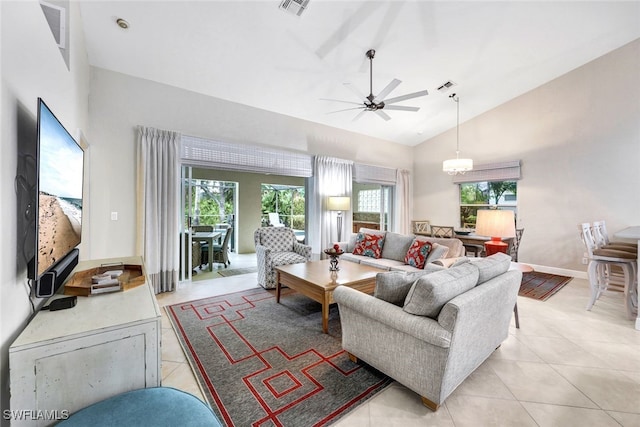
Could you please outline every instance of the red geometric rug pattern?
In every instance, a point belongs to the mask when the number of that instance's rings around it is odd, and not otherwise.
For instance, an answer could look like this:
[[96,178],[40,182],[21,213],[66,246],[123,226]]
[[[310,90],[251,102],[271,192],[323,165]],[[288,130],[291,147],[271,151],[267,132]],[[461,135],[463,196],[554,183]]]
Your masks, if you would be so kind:
[[173,305],[165,308],[188,357],[205,396],[222,421],[229,426],[320,426],[332,422],[388,385],[391,380],[376,371],[350,361],[341,347],[339,321],[335,306],[330,309],[330,334],[321,334],[320,305],[289,290],[282,294],[281,304],[276,304],[273,292],[257,289]]

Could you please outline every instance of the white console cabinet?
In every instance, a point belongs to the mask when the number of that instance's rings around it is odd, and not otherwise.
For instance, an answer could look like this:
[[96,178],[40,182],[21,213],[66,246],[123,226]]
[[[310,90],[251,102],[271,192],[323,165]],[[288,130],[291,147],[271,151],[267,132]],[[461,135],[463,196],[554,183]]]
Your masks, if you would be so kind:
[[[119,393],[135,389],[160,386],[161,380],[161,357],[160,350],[161,328],[161,314],[151,286],[147,280],[145,284],[129,290],[86,297],[77,296],[77,305],[70,309],[55,311],[39,311],[11,346],[9,350],[10,385],[10,410],[16,414],[23,410],[23,420],[12,418],[11,426],[46,426],[56,423],[51,419],[51,413],[72,413],[86,406]],[[74,272],[113,263],[142,264],[140,257],[82,261],[75,267]],[[49,411],[47,416],[43,411]]]

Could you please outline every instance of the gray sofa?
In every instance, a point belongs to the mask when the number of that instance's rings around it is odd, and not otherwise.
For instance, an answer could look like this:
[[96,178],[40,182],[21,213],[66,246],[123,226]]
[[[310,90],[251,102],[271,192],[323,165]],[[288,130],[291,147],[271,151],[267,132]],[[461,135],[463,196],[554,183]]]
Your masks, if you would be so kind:
[[432,265],[426,271],[410,273],[395,271],[378,273],[374,297],[344,286],[336,287],[333,300],[338,304],[342,328],[342,345],[354,361],[362,360],[420,395],[425,405],[435,411],[456,388],[506,340],[522,276],[520,270],[510,270],[511,257],[500,253],[490,257],[471,260],[464,258],[451,267],[438,270]]
[[414,239],[428,241],[434,244],[433,248],[426,260],[425,266],[438,260],[447,259],[451,260],[464,256],[465,250],[461,240],[454,238],[439,238],[424,236],[406,235],[393,232],[389,232],[365,228],[361,228],[359,232],[373,234],[384,235],[381,258],[374,258],[362,255],[354,255],[353,251],[356,244],[356,239],[357,233],[353,233],[348,241],[337,242],[345,252],[340,256],[340,260],[348,261],[368,265],[386,270],[414,272],[421,270],[413,266],[405,264],[404,259],[406,254]]

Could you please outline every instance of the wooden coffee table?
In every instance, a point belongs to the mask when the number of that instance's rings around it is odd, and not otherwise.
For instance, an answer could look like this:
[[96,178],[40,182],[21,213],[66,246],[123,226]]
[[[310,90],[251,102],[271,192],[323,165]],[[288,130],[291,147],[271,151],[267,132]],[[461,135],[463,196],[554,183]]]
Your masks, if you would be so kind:
[[386,272],[384,270],[347,261],[339,261],[340,270],[335,272],[329,271],[329,260],[320,260],[274,267],[277,273],[276,302],[280,303],[281,286],[286,286],[322,304],[322,328],[324,333],[328,333],[328,321],[329,305],[333,303],[333,291],[338,285],[347,286],[365,293],[372,294],[375,288],[376,273]]

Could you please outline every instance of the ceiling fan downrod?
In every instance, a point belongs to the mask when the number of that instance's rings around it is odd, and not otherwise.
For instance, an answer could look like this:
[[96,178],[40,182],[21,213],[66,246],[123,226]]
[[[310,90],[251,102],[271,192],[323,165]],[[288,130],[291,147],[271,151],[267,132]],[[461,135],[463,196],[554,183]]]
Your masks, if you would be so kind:
[[373,94],[372,80],[373,78],[373,60],[376,53],[374,49],[371,49],[366,52],[366,56],[370,62],[370,94],[366,98],[370,101],[366,106],[368,110],[374,111],[378,109],[382,109],[384,106],[384,102],[376,103],[374,101],[375,97]]

